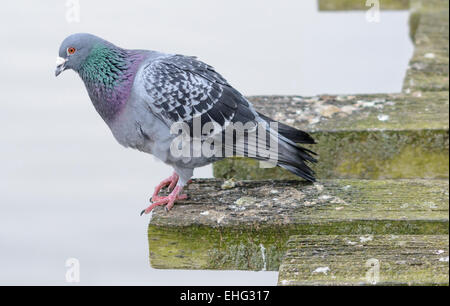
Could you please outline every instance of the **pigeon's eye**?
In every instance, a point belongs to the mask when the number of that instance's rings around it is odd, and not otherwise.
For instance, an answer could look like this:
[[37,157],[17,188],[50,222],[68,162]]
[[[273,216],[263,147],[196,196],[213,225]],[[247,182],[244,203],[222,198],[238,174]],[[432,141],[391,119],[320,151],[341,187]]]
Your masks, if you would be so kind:
[[67,49],[67,53],[70,55],[75,53],[76,49],[72,47],[70,47]]

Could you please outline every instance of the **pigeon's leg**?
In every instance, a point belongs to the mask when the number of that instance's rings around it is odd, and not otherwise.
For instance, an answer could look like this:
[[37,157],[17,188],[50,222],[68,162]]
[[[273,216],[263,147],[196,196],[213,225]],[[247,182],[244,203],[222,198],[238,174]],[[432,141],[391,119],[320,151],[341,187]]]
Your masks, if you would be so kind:
[[183,186],[177,185],[173,190],[168,196],[160,197],[158,197],[158,200],[154,202],[147,208],[141,212],[141,215],[145,213],[146,214],[150,213],[156,206],[165,205],[166,205],[166,211],[169,211],[177,200],[183,200],[187,198],[187,194],[179,194],[183,191]]
[[173,172],[173,174],[168,178],[164,179],[161,183],[157,185],[152,196],[151,200],[154,201],[158,201],[161,197],[158,196],[158,195],[162,188],[163,188],[168,185],[169,185],[168,189],[169,191],[173,189],[176,185],[179,179],[179,175],[175,172]]
[[[177,200],[183,200],[187,198],[187,194],[181,194],[184,187],[189,183],[191,178],[193,175],[193,168],[184,168],[174,167],[175,172],[171,177],[163,181],[160,185],[165,186],[170,183],[169,188],[174,185],[174,188],[171,193],[167,196],[159,197],[157,193],[162,187],[158,186],[155,191],[156,195],[155,197],[155,193],[151,200],[152,204],[140,213],[141,215],[145,213],[147,214],[151,212],[156,206],[166,205],[166,211],[169,211]],[[175,183],[172,182],[176,179]]]
[[[176,185],[179,179],[178,173],[174,172],[171,177],[168,178],[164,180],[156,187],[154,192],[151,198],[151,201],[158,201],[163,198],[164,197],[162,197],[158,195],[162,188],[163,188],[168,185],[169,185],[168,190],[171,191]],[[192,182],[192,180],[190,180],[186,183],[188,184]]]

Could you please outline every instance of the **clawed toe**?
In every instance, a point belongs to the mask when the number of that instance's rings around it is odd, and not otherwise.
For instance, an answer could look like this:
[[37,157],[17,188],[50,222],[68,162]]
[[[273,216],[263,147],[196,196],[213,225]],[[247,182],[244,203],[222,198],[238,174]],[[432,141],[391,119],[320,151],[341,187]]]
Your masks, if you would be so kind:
[[[150,199],[150,202],[158,202],[162,200],[167,197],[161,196],[155,196]],[[182,195],[177,195],[176,200],[184,200],[188,198],[187,194],[180,194]]]
[[175,186],[175,187],[170,195],[166,196],[152,196],[152,204],[141,212],[141,215],[150,213],[156,206],[166,205],[164,210],[168,211],[172,208],[177,200],[182,200],[187,199],[187,194],[180,194],[183,188],[179,186]]
[[[166,197],[159,197],[159,199],[155,201],[148,207],[141,212],[141,216],[143,214],[147,214],[151,212],[156,206],[160,206],[163,205],[168,204],[172,201],[172,197],[168,196]],[[175,200],[174,198],[173,201]]]
[[[177,185],[179,178],[179,176],[175,171],[170,177],[164,180],[156,187],[152,196],[150,199],[151,205],[147,208],[140,213],[142,214],[148,214],[154,207],[162,205],[166,205],[166,211],[169,211],[177,200],[185,200],[188,196],[185,194],[180,194],[183,188],[183,187]],[[169,192],[171,192],[169,196],[159,196],[159,192],[167,185]],[[188,183],[189,183],[193,180],[189,180]]]
[[166,187],[167,185],[170,192],[176,185],[179,179],[179,175],[174,172],[170,177],[162,181],[161,183],[157,185],[152,196],[151,200],[154,201],[159,201],[157,200],[163,198],[158,196],[158,195],[162,188]]

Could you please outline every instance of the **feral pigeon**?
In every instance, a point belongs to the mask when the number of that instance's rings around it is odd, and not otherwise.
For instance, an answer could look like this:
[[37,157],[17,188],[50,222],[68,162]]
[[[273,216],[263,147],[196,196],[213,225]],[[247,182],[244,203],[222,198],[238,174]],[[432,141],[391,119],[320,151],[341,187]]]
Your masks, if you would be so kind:
[[[67,68],[77,72],[83,81],[94,107],[109,127],[116,140],[123,146],[133,148],[153,155],[174,168],[174,173],[156,187],[151,200],[151,205],[142,212],[147,214],[156,206],[165,205],[166,210],[170,210],[176,201],[188,198],[182,191],[184,186],[189,183],[195,168],[200,167],[229,156],[247,156],[274,165],[279,166],[309,181],[314,181],[314,174],[307,162],[315,162],[314,152],[296,145],[300,143],[311,144],[315,143],[312,137],[304,132],[278,122],[257,112],[249,101],[210,66],[193,57],[176,54],[168,54],[156,51],[123,49],[99,37],[84,32],[68,36],[61,44],[55,73],[56,77]],[[167,185],[171,193],[167,196],[160,196],[159,191]],[[240,133],[236,127],[244,127],[244,132]],[[200,129],[200,133],[196,133],[196,122]],[[209,128],[204,130],[201,128],[209,124]],[[178,130],[172,127],[178,124]]]

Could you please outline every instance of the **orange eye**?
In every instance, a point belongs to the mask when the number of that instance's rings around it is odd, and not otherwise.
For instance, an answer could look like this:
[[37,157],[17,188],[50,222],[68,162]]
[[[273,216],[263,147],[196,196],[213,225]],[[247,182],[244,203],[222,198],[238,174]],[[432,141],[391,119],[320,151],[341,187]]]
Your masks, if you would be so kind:
[[72,47],[70,47],[67,49],[67,53],[70,54],[70,55],[75,53],[76,49]]

